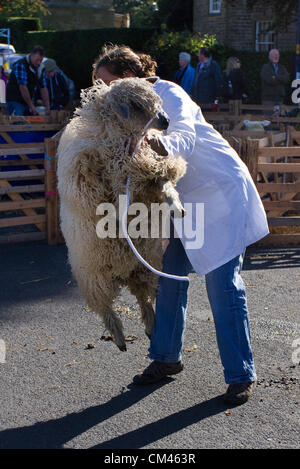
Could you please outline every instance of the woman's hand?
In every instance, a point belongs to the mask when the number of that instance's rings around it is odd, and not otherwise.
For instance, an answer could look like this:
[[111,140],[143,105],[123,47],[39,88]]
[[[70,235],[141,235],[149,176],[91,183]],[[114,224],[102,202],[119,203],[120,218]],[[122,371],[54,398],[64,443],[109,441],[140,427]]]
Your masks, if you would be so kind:
[[150,145],[151,149],[161,156],[168,156],[168,153],[161,141],[159,139],[149,138],[151,139],[145,138],[146,142]]
[[[140,148],[148,144],[154,152],[161,156],[168,156],[168,153],[161,141],[158,139],[144,137],[140,143]],[[125,143],[125,147],[126,149],[128,147],[128,150],[129,155],[133,155],[134,152],[138,143],[138,140],[134,138],[130,138],[129,148],[128,146],[128,142],[127,140]]]

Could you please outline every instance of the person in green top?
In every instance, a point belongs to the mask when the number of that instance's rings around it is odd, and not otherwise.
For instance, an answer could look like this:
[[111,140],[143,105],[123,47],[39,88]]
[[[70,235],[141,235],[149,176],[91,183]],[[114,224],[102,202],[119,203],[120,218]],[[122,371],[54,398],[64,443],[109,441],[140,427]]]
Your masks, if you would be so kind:
[[285,86],[288,82],[290,78],[289,74],[284,65],[279,63],[280,55],[279,51],[276,49],[272,49],[269,53],[269,64],[264,64],[261,70],[261,81],[262,87],[261,92],[262,104],[268,106],[266,105],[274,106],[283,104],[285,96]]

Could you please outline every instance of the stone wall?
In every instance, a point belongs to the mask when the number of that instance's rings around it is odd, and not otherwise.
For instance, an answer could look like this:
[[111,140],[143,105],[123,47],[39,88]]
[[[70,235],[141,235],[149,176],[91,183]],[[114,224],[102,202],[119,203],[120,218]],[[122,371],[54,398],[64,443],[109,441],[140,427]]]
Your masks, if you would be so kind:
[[193,17],[194,25],[194,31],[203,33],[216,34],[217,38],[220,43],[225,43],[226,39],[226,12],[227,8],[223,6],[220,14],[209,14],[209,0],[194,0],[194,13]]
[[[238,50],[255,50],[256,28],[256,21],[273,21],[272,9],[266,10],[263,5],[257,7],[251,11],[246,8],[246,0],[238,0],[234,5],[230,5],[224,2],[220,14],[209,14],[209,0],[194,0],[194,31],[203,33],[216,34],[217,40],[221,43],[226,44]],[[275,46],[282,50],[294,50],[296,43],[296,22],[293,22],[286,32],[281,32],[276,35],[275,42]]]
[[51,1],[52,0],[46,2],[51,14],[42,18],[42,22],[45,29],[65,30],[78,29],[90,29],[99,28],[114,27],[115,21],[115,14],[112,5],[112,0],[87,0]]
[[287,32],[281,33],[278,34],[278,39],[277,44],[278,42],[278,48],[281,50],[295,50],[296,48],[296,36],[297,34],[296,27],[297,29],[296,22],[292,23],[294,24],[289,25],[288,30]]

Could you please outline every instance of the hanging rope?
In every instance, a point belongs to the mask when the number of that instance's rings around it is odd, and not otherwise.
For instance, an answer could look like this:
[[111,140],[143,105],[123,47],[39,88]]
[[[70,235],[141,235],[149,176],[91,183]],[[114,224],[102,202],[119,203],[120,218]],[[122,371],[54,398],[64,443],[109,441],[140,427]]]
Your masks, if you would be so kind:
[[[130,202],[130,179],[128,176],[126,187],[126,207],[123,214],[122,219],[122,226],[123,232],[125,236],[130,247],[135,255],[143,265],[155,274],[161,276],[171,279],[176,280],[185,281],[189,281],[189,278],[184,276],[179,276],[165,273],[158,270],[152,267],[139,253],[135,247],[127,231],[127,216],[129,208]],[[133,152],[133,156],[139,147],[141,141],[145,134],[146,129],[148,128],[151,123],[153,119],[152,119],[145,125],[143,133],[141,137],[138,141]],[[130,147],[131,139],[128,140],[125,151],[128,152]]]

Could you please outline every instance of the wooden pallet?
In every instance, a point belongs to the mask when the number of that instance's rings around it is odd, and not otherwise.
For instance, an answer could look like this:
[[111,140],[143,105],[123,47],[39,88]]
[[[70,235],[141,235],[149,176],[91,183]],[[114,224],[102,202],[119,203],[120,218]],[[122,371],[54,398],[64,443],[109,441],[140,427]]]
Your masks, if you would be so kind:
[[[16,143],[12,137],[17,132],[48,131],[59,132],[65,124],[66,114],[56,113],[47,118],[48,122],[36,123],[28,122],[27,118],[9,118],[1,116],[0,121],[0,134],[5,143],[0,143],[0,243],[23,241],[38,239],[48,239],[49,243],[53,245],[53,231],[58,230],[58,234],[55,240],[60,241],[58,222],[53,219],[51,205],[59,206],[56,199],[53,203],[53,194],[56,190],[56,167],[51,170],[52,160],[51,154],[52,148],[51,143],[40,142]],[[4,159],[14,154],[16,159]],[[37,155],[37,158],[32,158],[27,155]],[[46,161],[44,155],[49,155]],[[55,226],[51,227],[52,221]]]
[[57,149],[59,140],[56,138],[51,138],[49,139],[45,139],[46,155],[44,163],[45,170],[46,202],[46,223],[47,241],[49,245],[54,245],[64,243],[64,239],[60,228],[59,207],[59,198],[57,186]]
[[[260,139],[256,139],[235,137],[236,147],[239,147],[243,159],[248,167],[262,200],[264,207],[266,211],[270,230],[270,234],[258,243],[260,245],[276,245],[280,246],[285,245],[300,245],[300,146],[286,146],[285,144],[294,141],[295,137],[300,139],[300,133],[291,135],[286,133],[271,134]],[[229,141],[234,137],[228,137]],[[288,132],[292,132],[290,128]]]

